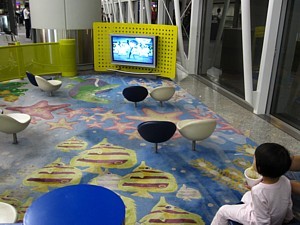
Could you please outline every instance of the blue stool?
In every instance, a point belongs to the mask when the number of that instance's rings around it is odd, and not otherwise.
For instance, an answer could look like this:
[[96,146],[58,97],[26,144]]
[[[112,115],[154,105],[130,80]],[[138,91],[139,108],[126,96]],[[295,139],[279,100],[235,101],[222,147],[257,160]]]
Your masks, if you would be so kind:
[[158,147],[158,143],[161,143],[166,141],[170,139],[174,134],[176,130],[176,126],[173,122],[167,121],[147,121],[140,124],[139,124],[137,128],[140,135],[147,141],[153,143],[155,143],[155,151],[157,154]]
[[59,188],[49,192],[36,199],[26,211],[23,221],[24,225],[109,225],[122,225],[125,220],[125,205],[119,196],[111,190],[95,185],[79,184],[81,185],[75,185]]
[[148,91],[145,87],[141,86],[130,86],[125,88],[122,93],[125,99],[127,99],[129,101],[134,102],[135,106],[137,106],[137,102],[143,101],[148,95]]

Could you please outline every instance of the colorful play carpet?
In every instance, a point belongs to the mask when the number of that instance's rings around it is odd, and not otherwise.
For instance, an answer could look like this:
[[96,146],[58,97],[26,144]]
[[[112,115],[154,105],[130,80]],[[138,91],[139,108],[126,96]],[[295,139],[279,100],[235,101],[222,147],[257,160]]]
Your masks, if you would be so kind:
[[[5,113],[16,112],[28,113],[33,117],[28,128],[18,134],[19,145],[12,144],[12,135],[0,133],[1,150],[0,167],[0,201],[8,202],[17,208],[19,216],[18,220],[22,221],[26,208],[39,196],[56,188],[80,183],[98,185],[108,188],[120,195],[126,206],[126,225],[149,224],[209,224],[219,207],[224,204],[239,202],[241,196],[246,190],[244,186],[243,170],[252,163],[252,157],[256,144],[172,81],[160,78],[155,79],[149,78],[120,76],[112,74],[84,75],[71,78],[61,78],[63,85],[52,97],[29,83],[27,79],[0,83],[0,106]],[[217,127],[212,136],[196,145],[196,151],[192,151],[192,143],[177,132],[169,141],[159,144],[159,151],[155,154],[154,145],[143,140],[137,131],[137,127],[141,122],[151,120],[168,120],[175,123],[184,119],[204,119],[213,118],[217,119]],[[135,107],[133,103],[125,100],[122,94],[122,89],[132,85],[142,85],[150,91],[154,88],[163,85],[176,87],[176,92],[172,99],[162,105],[149,96]]]

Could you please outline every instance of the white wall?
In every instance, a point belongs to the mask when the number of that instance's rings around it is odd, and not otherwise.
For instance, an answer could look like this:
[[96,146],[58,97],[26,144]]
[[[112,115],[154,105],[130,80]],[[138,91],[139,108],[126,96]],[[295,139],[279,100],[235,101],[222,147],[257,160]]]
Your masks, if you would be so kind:
[[43,29],[65,29],[66,25],[65,16],[65,11],[64,0],[30,0],[30,4],[31,20],[32,28]]
[[32,28],[39,29],[65,29],[67,30],[92,29],[93,22],[97,22],[101,21],[101,4],[99,0],[35,0],[30,0],[30,4],[31,18]]
[[93,22],[97,22],[101,21],[101,1],[99,0],[65,0],[66,4],[66,8],[67,22],[67,29],[92,29],[93,23]]

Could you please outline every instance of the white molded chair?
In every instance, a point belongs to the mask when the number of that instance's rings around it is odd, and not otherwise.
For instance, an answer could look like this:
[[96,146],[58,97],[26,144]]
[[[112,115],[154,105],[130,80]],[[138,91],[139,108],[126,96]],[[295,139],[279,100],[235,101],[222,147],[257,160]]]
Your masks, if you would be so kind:
[[35,78],[39,88],[44,91],[47,92],[49,92],[49,95],[52,96],[52,92],[57,90],[61,87],[62,83],[62,81],[58,80],[47,80],[39,76],[35,76]]
[[159,101],[162,107],[163,102],[168,100],[171,99],[175,92],[175,87],[169,86],[163,86],[155,88],[150,92],[150,96],[155,100]]
[[186,119],[188,120],[183,120],[178,122],[177,124],[177,128],[181,135],[186,138],[190,140],[192,140],[192,149],[195,150],[196,145],[196,141],[200,141],[205,139],[209,137],[214,131],[216,127],[217,124],[216,119],[205,119],[201,120],[197,119]]
[[0,203],[0,223],[15,223],[17,219],[17,212],[15,208],[11,205],[7,203],[1,202]]
[[13,144],[17,144],[18,142],[17,137],[17,133],[18,133],[24,130],[29,124],[31,120],[31,119],[30,115],[21,113],[11,113],[7,114],[0,114],[0,131],[4,133],[11,134],[13,134]]

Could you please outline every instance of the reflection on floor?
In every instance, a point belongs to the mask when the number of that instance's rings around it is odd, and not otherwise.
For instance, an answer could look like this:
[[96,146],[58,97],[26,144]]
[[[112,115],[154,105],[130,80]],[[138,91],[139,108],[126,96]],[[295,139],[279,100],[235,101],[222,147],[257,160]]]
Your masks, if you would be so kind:
[[198,98],[212,110],[227,120],[231,124],[236,128],[240,130],[247,135],[258,144],[266,142],[275,142],[283,145],[291,151],[296,154],[300,154],[300,141],[297,140],[263,119],[237,104],[232,101],[218,92],[213,90],[201,82],[197,78],[197,76],[190,76],[183,80],[178,83],[182,88],[186,89],[189,93]]

